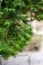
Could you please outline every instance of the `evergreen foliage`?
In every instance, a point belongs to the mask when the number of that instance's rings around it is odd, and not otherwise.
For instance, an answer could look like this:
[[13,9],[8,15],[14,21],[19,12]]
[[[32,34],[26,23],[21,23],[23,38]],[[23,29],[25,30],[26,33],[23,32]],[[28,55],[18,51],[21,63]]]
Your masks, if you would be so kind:
[[[21,52],[25,45],[26,46],[27,45],[27,41],[31,39],[32,34],[31,30],[32,32],[32,27],[27,25],[26,23],[27,21],[27,16],[26,12],[24,13],[23,14],[23,9],[26,10],[26,6],[24,1],[20,0],[2,0],[2,2],[0,2],[0,54],[4,57],[2,58],[7,58],[11,56],[11,55],[15,56],[20,50]],[[29,42],[28,41],[28,43],[29,43]]]
[[24,4],[28,7],[26,7],[27,9],[28,10],[32,12],[30,13],[35,13],[35,18],[38,20],[43,20],[43,0],[33,0],[35,1],[31,0],[22,0],[26,3]]
[[[32,32],[32,27],[28,25],[27,24],[28,20],[27,22],[27,17],[28,17],[26,13],[27,11],[31,11],[31,13],[35,13],[35,18],[39,20],[43,20],[43,1],[39,0],[33,0],[35,1],[31,0],[0,0],[0,54],[4,57],[2,58],[7,58],[12,55],[15,56],[20,50],[21,52],[23,48],[27,45],[27,41],[29,41],[31,38],[32,34],[31,30]],[[30,42],[28,42],[28,43],[29,43]]]

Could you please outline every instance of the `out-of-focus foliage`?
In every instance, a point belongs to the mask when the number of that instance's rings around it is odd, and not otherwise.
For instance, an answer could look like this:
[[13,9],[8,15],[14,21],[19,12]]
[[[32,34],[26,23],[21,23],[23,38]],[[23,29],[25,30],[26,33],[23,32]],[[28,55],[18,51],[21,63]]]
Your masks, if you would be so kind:
[[[21,52],[24,47],[25,46],[29,43],[26,42],[31,39],[32,33],[32,27],[26,24],[27,20],[27,16],[26,11],[27,10],[26,7],[25,2],[21,0],[2,0],[2,2],[0,2],[0,54],[4,57],[2,58],[7,58],[12,55],[15,56],[20,50]],[[24,12],[25,10],[25,14]]]
[[27,9],[28,10],[32,12],[30,13],[35,13],[35,18],[39,20],[43,20],[43,0],[33,0],[35,1],[31,0],[22,0],[26,3],[24,4],[28,7],[26,7]]
[[31,39],[32,34],[31,30],[32,32],[32,27],[28,25],[27,24],[28,20],[27,22],[27,17],[28,17],[26,13],[28,11],[32,12],[30,13],[35,13],[35,17],[33,17],[39,20],[43,20],[43,1],[41,0],[33,0],[35,1],[31,0],[0,0],[0,54],[5,58],[7,58],[11,55],[15,56],[20,50],[21,52],[23,48],[28,44],[27,41]]

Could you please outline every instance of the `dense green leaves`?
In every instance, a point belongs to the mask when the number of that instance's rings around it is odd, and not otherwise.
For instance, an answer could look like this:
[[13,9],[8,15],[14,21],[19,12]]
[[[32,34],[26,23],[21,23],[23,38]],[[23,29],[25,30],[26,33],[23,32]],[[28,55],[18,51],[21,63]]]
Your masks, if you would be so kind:
[[43,14],[39,14],[39,16],[38,14],[36,18],[39,20],[43,20]]
[[32,34],[32,27],[28,25],[27,24],[28,20],[27,22],[27,17],[28,17],[26,13],[27,11],[31,11],[31,13],[35,13],[35,18],[39,20],[43,20],[43,1],[39,0],[33,0],[35,1],[31,0],[2,0],[2,2],[0,2],[0,54],[4,57],[2,58],[6,58],[6,60],[9,56],[13,55],[14,57],[18,52],[23,50],[24,47],[28,44],[30,43],[28,42],[31,38]]
[[2,58],[6,58],[6,59],[12,55],[15,56],[18,52],[23,50],[23,49],[28,43],[29,45],[29,41],[27,44],[27,41],[31,39],[32,33],[32,27],[26,24],[27,21],[26,22],[23,20],[27,20],[27,14],[25,13],[27,12],[23,13],[23,11],[26,11],[26,7],[25,2],[21,0],[2,0],[1,4],[0,13],[0,54],[4,57]]

